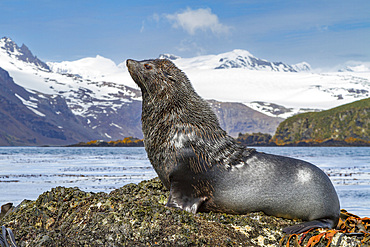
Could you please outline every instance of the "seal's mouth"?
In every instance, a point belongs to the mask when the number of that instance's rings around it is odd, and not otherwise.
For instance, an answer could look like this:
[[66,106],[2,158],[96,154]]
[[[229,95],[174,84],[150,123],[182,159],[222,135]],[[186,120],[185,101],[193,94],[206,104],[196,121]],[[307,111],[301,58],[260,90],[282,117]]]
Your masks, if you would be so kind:
[[132,67],[134,63],[137,63],[137,61],[131,59],[127,59],[126,61],[126,65],[130,71],[131,69],[130,68]]

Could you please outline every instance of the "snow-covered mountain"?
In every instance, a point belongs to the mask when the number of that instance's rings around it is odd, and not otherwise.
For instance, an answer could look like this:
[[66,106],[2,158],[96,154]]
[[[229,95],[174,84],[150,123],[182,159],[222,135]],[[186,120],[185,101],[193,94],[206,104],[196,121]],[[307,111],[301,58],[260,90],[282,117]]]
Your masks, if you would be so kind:
[[285,64],[281,62],[272,62],[254,57],[253,55],[246,51],[242,50],[233,50],[232,52],[226,53],[219,55],[220,59],[219,60],[220,65],[214,68],[217,69],[240,68],[245,68],[253,70],[275,71],[290,72],[297,72],[293,67]]
[[[340,72],[316,73],[311,70],[311,66],[306,62],[290,65],[283,63],[276,63],[257,58],[248,52],[241,50],[234,51],[217,55],[209,55],[190,58],[183,58],[168,54],[164,54],[160,57],[170,59],[187,74],[198,93],[205,98],[231,102],[241,102],[252,108],[270,116],[277,116],[285,118],[301,112],[322,110],[327,109],[368,97],[370,93],[370,70],[366,71],[363,65],[358,65],[350,70]],[[281,111],[282,107],[287,110]],[[221,67],[225,69],[215,69]]]
[[288,65],[284,63],[280,62],[270,62],[266,60],[258,58],[254,56],[248,51],[239,49],[232,50],[233,51],[216,55],[198,56],[198,57],[183,59],[180,57],[170,54],[162,54],[158,57],[163,59],[165,58],[174,61],[176,60],[176,64],[179,63],[186,69],[191,68],[214,69],[220,69],[241,68],[250,70],[265,71],[291,72],[310,71],[310,65],[305,62],[295,65]]
[[[89,75],[88,70],[88,66],[85,64],[86,79],[79,75],[74,71],[63,71],[53,72],[49,66],[39,60],[29,51],[26,59],[22,59],[25,55],[24,51],[8,38],[4,38],[0,40],[0,68],[8,72],[12,80],[17,84],[33,95],[32,98],[37,99],[41,97],[53,98],[59,97],[64,101],[72,113],[87,131],[86,138],[80,141],[88,141],[92,138],[109,140],[112,138],[119,139],[129,136],[142,137],[140,120],[141,100],[141,94],[139,90],[115,82],[102,80],[103,76],[100,72],[96,74]],[[37,100],[33,101],[28,98],[18,99],[31,111],[48,121],[51,115],[44,111]],[[68,126],[64,126],[60,122],[59,129],[68,129]],[[97,57],[105,63],[107,59],[103,59]],[[87,79],[97,77],[97,80]],[[96,66],[105,68],[100,64]],[[48,104],[54,104],[51,100]],[[78,73],[84,72],[79,69]],[[113,72],[107,70],[108,74]],[[78,132],[78,127],[74,129]]]
[[[26,45],[22,44],[21,48],[13,41],[9,38],[5,37],[1,39],[0,40],[0,49],[1,47],[3,53],[7,53],[5,54],[8,55],[11,60],[16,60],[23,61],[23,62],[35,65],[39,70],[50,71],[49,67],[43,62],[33,55]],[[2,59],[8,60],[5,55]]]
[[[236,136],[238,131],[243,132],[263,131],[271,133],[281,120],[275,117],[287,117],[300,112],[319,109],[327,109],[367,97],[370,91],[370,72],[361,72],[351,71],[331,73],[313,73],[307,63],[292,65],[279,62],[271,62],[257,58],[245,50],[235,50],[231,52],[215,55],[199,56],[191,58],[183,58],[168,54],[163,54],[159,57],[170,59],[187,74],[197,92],[204,98],[218,100],[210,103],[219,117],[221,125]],[[50,105],[54,104],[51,99],[55,98],[64,101],[69,110],[86,131],[86,138],[93,136],[97,139],[118,139],[128,136],[141,137],[140,115],[141,111],[141,96],[140,92],[127,71],[124,61],[118,65],[111,60],[100,56],[86,58],[75,61],[67,61],[58,63],[50,62],[45,63],[32,54],[30,50],[24,45],[20,47],[8,38],[1,38],[0,43],[0,67],[7,72],[15,83],[25,89],[30,95],[19,98],[17,102],[22,104],[30,111],[42,118],[48,118],[49,114],[35,99],[47,98]],[[65,129],[69,128],[66,124],[61,122],[58,129]],[[249,114],[253,109],[266,115]],[[245,115],[235,112],[231,114],[233,107]],[[232,102],[232,105],[219,102]],[[237,125],[243,128],[233,128]],[[252,123],[248,118],[253,117]],[[264,118],[267,114],[271,118]],[[228,120],[235,117],[233,121]]]
[[321,111],[320,109],[308,108],[288,108],[281,105],[276,104],[272,103],[257,101],[252,101],[254,102],[244,103],[244,104],[253,109],[262,113],[263,113],[268,116],[274,117],[287,118],[293,115],[294,115],[307,112],[316,112]]
[[312,70],[310,64],[309,64],[306,62],[302,62],[297,64],[292,65],[293,69],[298,72],[310,72]]
[[100,134],[86,128],[79,118],[73,114],[67,105],[65,99],[58,95],[51,95],[31,92],[26,90],[22,87],[14,83],[8,72],[0,68],[0,138],[0,145],[31,145],[50,144],[57,145],[89,139]]
[[366,73],[370,73],[370,62],[362,62],[350,61],[349,63],[348,61],[344,68],[340,69],[339,68],[339,72],[351,72]]
[[[267,62],[271,65],[267,67],[255,66],[251,68],[247,65],[243,67],[224,69],[215,69],[221,66],[223,61],[228,61],[229,65],[242,61],[238,58],[254,57],[249,52],[238,50],[231,51],[233,52],[216,55],[199,56],[192,58],[181,58],[177,57],[173,62],[180,68],[185,71],[198,93],[205,98],[216,99],[222,101],[237,102],[241,102],[262,112],[271,115],[283,117],[288,117],[297,113],[302,112],[320,109],[327,109],[368,97],[370,94],[370,72],[360,72],[353,71],[325,73],[313,73],[309,64],[305,62],[293,65],[289,65],[285,64],[278,67],[276,63]],[[282,107],[289,108],[290,110],[280,114],[278,109]],[[270,104],[269,108],[273,107],[276,111],[272,110],[266,111],[266,104]],[[167,54],[166,57],[170,58],[172,55]],[[276,109],[272,106],[278,106]]]
[[[68,144],[77,140],[86,141],[93,139],[113,140],[122,139],[127,136],[142,137],[141,126],[141,94],[124,66],[124,63],[117,65],[109,59],[98,56],[94,58],[85,58],[77,61],[56,63],[44,63],[34,56],[24,44],[21,48],[9,38],[2,38],[0,42],[0,67],[5,79],[0,81],[0,87],[11,87],[23,92],[18,94],[13,90],[0,91],[0,101],[6,101],[8,107],[4,104],[0,105],[1,110],[5,119],[14,119],[10,122],[0,122],[8,126],[20,126],[17,130],[9,131],[0,131],[0,141],[13,145]],[[250,120],[245,115],[255,111],[246,106],[240,107],[244,113],[234,117],[229,115],[231,104],[214,104],[220,116],[232,117],[233,121],[222,121],[223,128],[230,130],[231,134],[236,135],[240,132],[252,131],[254,126],[261,131],[272,133],[281,119],[272,118],[260,113],[254,115],[256,119]],[[50,131],[41,131],[45,123],[50,127]],[[26,133],[22,134],[22,130],[27,128],[31,129]],[[11,115],[17,111],[15,120]],[[229,125],[239,123],[237,128]],[[58,106],[65,106],[63,110]],[[31,137],[25,140],[25,136]],[[70,125],[69,121],[75,123]],[[34,119],[38,119],[35,123]]]
[[[84,79],[95,81],[107,81],[114,82],[122,84],[128,79],[127,74],[127,70],[126,66],[124,62],[118,65],[117,65],[111,60],[98,55],[95,57],[89,57],[74,61],[65,61],[57,63],[53,62],[47,62],[47,64],[53,73],[54,72],[60,74],[72,74],[80,77]],[[133,84],[129,86],[136,86]]]
[[[308,63],[304,62],[292,65],[279,62],[270,62],[257,58],[245,50],[232,50],[234,51],[215,55],[209,55],[185,58],[170,54],[162,54],[158,57],[172,60],[175,64],[187,74],[197,92],[206,99],[214,99],[225,102],[240,102],[270,115],[286,117],[302,112],[319,109],[327,109],[368,97],[370,90],[370,72],[360,72],[352,71],[328,73],[314,73]],[[109,70],[113,73],[101,72],[100,78],[136,88],[122,62],[115,67],[111,66]],[[252,102],[259,102],[291,108],[291,111],[276,115],[262,110],[265,107],[255,107],[259,103],[249,104]],[[51,68],[60,68],[62,63],[71,73],[82,75],[83,78],[88,78],[82,67],[74,62],[68,62],[69,66],[63,61],[60,65],[48,63]],[[98,78],[99,65],[96,67],[94,76]],[[102,60],[101,56],[88,59]],[[75,61],[81,63],[84,59]]]

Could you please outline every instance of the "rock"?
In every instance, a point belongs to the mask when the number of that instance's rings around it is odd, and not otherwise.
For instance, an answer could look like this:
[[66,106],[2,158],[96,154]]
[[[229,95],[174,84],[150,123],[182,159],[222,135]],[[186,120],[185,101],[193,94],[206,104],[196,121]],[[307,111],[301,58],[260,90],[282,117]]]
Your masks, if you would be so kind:
[[1,206],[0,219],[6,215],[13,207],[13,203],[7,203]]
[[[84,192],[76,188],[57,187],[40,195],[36,201],[24,201],[9,214],[0,220],[0,224],[12,229],[18,246],[145,246],[267,246],[279,246],[279,242],[284,236],[281,229],[286,226],[297,223],[296,221],[267,216],[262,213],[252,213],[244,215],[233,215],[217,213],[199,213],[194,215],[187,212],[165,207],[168,194],[161,182],[158,178],[148,181],[144,181],[139,184],[129,184],[109,193],[92,193]],[[356,238],[346,236],[340,240],[342,244],[348,239],[356,244],[360,241]],[[291,244],[295,241],[294,236],[290,238]],[[289,238],[285,237],[283,241],[287,242]]]

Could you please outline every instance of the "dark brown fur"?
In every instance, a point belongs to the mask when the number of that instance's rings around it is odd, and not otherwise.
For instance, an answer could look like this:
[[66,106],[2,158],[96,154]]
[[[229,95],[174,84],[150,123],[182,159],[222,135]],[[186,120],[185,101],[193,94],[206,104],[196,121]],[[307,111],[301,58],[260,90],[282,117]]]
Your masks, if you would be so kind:
[[174,136],[182,134],[184,137],[192,133],[197,140],[182,140],[189,144],[195,156],[189,160],[190,170],[198,174],[215,165],[220,165],[225,167],[241,161],[246,158],[244,156],[253,150],[242,147],[220,127],[217,117],[211,109],[207,102],[202,99],[194,90],[186,75],[174,65],[171,61],[159,59],[155,60],[142,61],[143,66],[133,67],[133,65],[128,65],[129,70],[133,78],[138,84],[141,89],[143,96],[142,126],[145,146],[149,158],[160,178],[167,188],[170,189],[170,184],[169,177],[176,164],[181,155],[185,155],[186,151],[177,150],[173,143]]
[[245,213],[255,211],[262,211],[267,214],[289,218],[299,218],[310,221],[298,226],[287,227],[286,232],[301,232],[314,227],[334,227],[339,218],[339,202],[335,190],[328,177],[318,168],[310,163],[290,158],[256,152],[240,145],[220,127],[216,116],[206,102],[195,91],[184,73],[168,60],[157,59],[141,61],[127,60],[127,66],[132,77],[141,89],[143,98],[142,113],[142,125],[145,147],[150,161],[164,185],[170,190],[167,206],[179,208],[195,213],[199,211],[211,211],[231,213]]

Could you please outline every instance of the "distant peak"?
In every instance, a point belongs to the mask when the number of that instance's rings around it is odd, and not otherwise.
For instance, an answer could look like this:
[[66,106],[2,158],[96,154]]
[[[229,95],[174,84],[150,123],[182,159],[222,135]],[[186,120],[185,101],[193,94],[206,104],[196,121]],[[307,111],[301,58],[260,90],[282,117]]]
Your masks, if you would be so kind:
[[7,37],[3,37],[0,41],[0,47],[4,49],[9,52],[13,52],[18,49],[19,49],[19,48],[15,42],[11,39]]
[[232,52],[238,55],[248,57],[254,57],[249,51],[241,49],[234,49]]
[[278,71],[285,72],[297,72],[297,70],[292,66],[285,64],[281,62],[270,62],[266,60],[258,58],[254,56],[249,52],[245,50],[239,49],[234,49],[233,51],[225,53],[218,55],[219,59],[219,65],[214,69],[221,69],[240,68],[244,68],[252,70]]
[[17,59],[24,62],[33,64],[37,66],[38,68],[50,71],[50,68],[45,63],[40,60],[35,56],[32,53],[26,45],[24,44],[20,47],[11,39],[7,37],[3,37],[0,41],[0,48],[4,50],[8,55],[9,56]]
[[347,62],[347,65],[342,69],[338,70],[338,72],[370,72],[370,63],[362,62],[358,62],[350,61],[352,62]]
[[14,41],[12,39],[5,36],[1,38],[0,41],[2,41],[8,43],[14,43]]
[[312,70],[310,64],[309,64],[306,62],[302,62],[297,64],[296,64],[292,66],[297,72],[308,72]]
[[161,59],[168,59],[173,61],[174,60],[180,59],[181,57],[171,54],[160,54],[158,58]]

